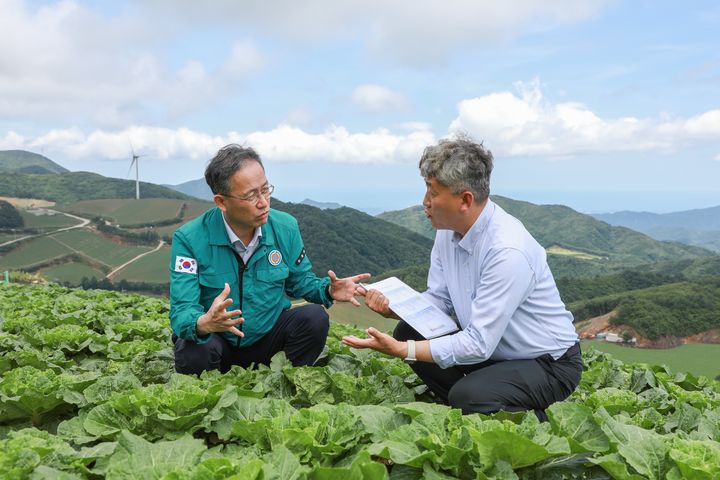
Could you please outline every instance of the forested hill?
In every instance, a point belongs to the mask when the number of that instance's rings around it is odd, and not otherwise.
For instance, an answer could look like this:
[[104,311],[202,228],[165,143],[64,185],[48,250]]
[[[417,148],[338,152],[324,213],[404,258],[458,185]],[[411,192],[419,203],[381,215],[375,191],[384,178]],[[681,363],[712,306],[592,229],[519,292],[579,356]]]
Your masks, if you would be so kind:
[[273,208],[290,213],[298,220],[305,244],[307,253],[313,264],[315,273],[325,275],[328,269],[332,269],[339,275],[347,275],[366,272],[376,275],[391,269],[427,263],[432,245],[432,240],[401,227],[348,207],[326,210],[304,204],[286,203],[273,198],[272,203]]
[[[135,181],[111,178],[88,172],[67,172],[52,174],[37,174],[7,173],[0,175],[0,191],[2,195],[11,197],[44,199],[62,203],[68,203],[85,200],[121,198],[135,198]],[[174,190],[150,183],[140,182],[140,193],[142,198],[161,198],[190,199],[194,198]]]
[[[618,269],[656,262],[699,258],[713,255],[709,250],[674,243],[657,241],[645,235],[623,227],[614,227],[567,207],[558,205],[538,205],[493,195],[493,200],[509,213],[519,219],[533,236],[549,251],[549,260],[556,277],[571,276],[584,276],[610,273]],[[435,235],[433,230],[420,205],[403,210],[383,213],[379,217],[410,229],[431,238]]]
[[64,173],[68,172],[68,170],[42,155],[22,150],[6,150],[0,152],[0,172],[32,173],[41,174]]

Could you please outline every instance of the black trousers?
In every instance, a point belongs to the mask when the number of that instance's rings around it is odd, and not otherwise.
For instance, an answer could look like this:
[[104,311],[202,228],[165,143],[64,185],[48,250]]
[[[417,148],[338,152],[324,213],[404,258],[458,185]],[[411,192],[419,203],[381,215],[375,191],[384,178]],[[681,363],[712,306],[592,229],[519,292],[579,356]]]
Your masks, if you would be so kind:
[[[579,384],[583,366],[579,344],[575,344],[557,361],[548,354],[535,359],[523,360],[494,361],[490,360],[478,364],[453,366],[443,370],[436,363],[416,362],[410,365],[415,372],[441,401],[455,408],[459,408],[465,413],[494,413],[500,411],[519,411],[534,410],[541,422],[547,419],[544,411],[550,404],[567,398]],[[399,321],[393,335],[398,340],[424,340],[423,336],[403,321]]]
[[175,359],[175,368],[178,373],[189,374],[199,374],[203,371],[219,369],[223,373],[228,371],[234,364],[247,368],[254,364],[262,364],[269,365],[271,359],[278,351],[283,351],[294,366],[312,365],[319,356],[325,345],[329,328],[329,317],[323,306],[311,304],[283,311],[278,318],[274,327],[262,338],[248,347],[238,348],[229,344],[221,335],[212,334],[206,343],[200,344],[173,336]]

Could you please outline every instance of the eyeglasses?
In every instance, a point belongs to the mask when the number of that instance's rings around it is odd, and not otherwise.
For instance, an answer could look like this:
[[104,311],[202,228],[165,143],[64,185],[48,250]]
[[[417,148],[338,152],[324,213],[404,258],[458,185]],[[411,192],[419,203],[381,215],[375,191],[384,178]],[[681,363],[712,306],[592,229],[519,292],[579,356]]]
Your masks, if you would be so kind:
[[268,184],[259,190],[255,190],[246,195],[242,196],[236,196],[224,194],[221,194],[223,197],[232,198],[252,203],[256,203],[261,196],[266,199],[270,198],[274,190],[274,185]]

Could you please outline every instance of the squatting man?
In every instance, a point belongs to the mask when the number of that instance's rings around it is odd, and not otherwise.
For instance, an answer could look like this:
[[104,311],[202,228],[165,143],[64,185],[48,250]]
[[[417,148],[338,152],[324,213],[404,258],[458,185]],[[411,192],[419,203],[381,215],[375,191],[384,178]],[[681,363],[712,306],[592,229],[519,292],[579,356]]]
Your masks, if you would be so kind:
[[371,348],[389,355],[405,359],[438,399],[466,413],[533,410],[542,421],[546,419],[544,410],[552,403],[567,398],[579,383],[583,367],[578,338],[572,323],[573,317],[564,306],[547,262],[545,251],[517,219],[511,216],[489,198],[493,157],[490,151],[465,136],[461,135],[425,149],[419,163],[420,172],[425,181],[426,189],[423,204],[426,214],[437,231],[432,251],[425,298],[456,319],[459,329],[458,333],[427,340],[394,314],[387,298],[377,290],[358,288],[357,293],[365,296],[366,306],[383,316],[400,320],[391,337],[373,328],[367,329],[368,338],[344,337],[342,342],[354,348]]
[[[170,317],[173,334],[176,372],[194,375],[213,368],[225,373],[235,364],[246,368],[259,363],[268,364],[276,352],[283,351],[294,366],[313,365],[323,349],[329,328],[329,317],[323,306],[330,307],[334,301],[348,301],[359,307],[354,295],[359,281],[369,277],[367,273],[339,279],[332,270],[322,279],[314,274],[295,218],[288,214],[269,208],[273,186],[268,182],[260,156],[253,149],[231,144],[222,148],[208,164],[205,175],[216,206],[178,229],[173,237],[170,267]],[[310,304],[294,308],[286,295],[307,300]]]

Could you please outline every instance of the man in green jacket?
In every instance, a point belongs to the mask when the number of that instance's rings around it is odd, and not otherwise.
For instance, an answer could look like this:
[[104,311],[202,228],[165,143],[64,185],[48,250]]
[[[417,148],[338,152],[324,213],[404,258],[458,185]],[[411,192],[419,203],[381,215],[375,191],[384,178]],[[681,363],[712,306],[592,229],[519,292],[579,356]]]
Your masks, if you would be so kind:
[[[328,316],[323,306],[328,307],[335,301],[349,301],[359,307],[354,295],[359,281],[370,276],[366,273],[340,279],[331,271],[322,279],[312,272],[296,220],[290,214],[270,209],[270,197],[274,187],[268,183],[260,156],[252,149],[232,144],[222,148],[210,162],[205,172],[205,178],[213,193],[216,206],[177,230],[173,238],[170,268],[170,317],[175,347],[175,368],[180,373],[195,374],[214,369],[225,372],[233,365],[267,364],[275,353],[283,351],[295,366],[313,364],[325,345],[329,324]],[[295,298],[303,298],[312,304],[290,309],[291,303],[286,295]]]

